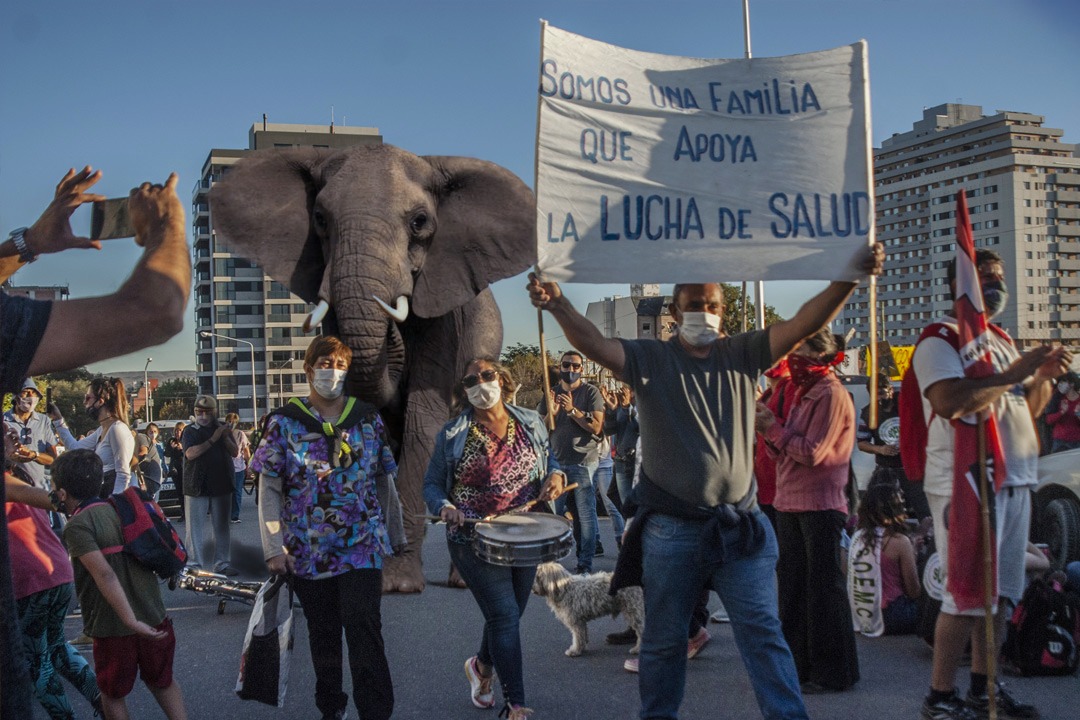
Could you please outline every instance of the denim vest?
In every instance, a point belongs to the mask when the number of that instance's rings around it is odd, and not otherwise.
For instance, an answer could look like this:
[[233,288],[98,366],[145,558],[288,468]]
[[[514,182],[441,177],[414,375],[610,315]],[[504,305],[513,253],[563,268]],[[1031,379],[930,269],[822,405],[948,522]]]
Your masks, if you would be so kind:
[[[453,484],[457,466],[462,457],[469,427],[474,417],[473,407],[469,407],[443,427],[436,439],[436,445],[424,478],[423,493],[425,502],[431,514],[436,515],[449,503],[449,494]],[[516,422],[519,428],[524,430],[537,456],[538,466],[546,468],[542,478],[561,468],[550,451],[548,432],[540,415],[534,411],[506,403],[506,409]]]

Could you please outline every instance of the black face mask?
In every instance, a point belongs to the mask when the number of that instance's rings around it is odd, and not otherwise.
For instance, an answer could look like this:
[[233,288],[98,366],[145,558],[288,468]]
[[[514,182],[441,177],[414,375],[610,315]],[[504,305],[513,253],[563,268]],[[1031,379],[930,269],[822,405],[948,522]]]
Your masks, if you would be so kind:
[[582,373],[578,372],[566,371],[560,371],[560,379],[569,385],[571,385],[581,379]]
[[982,293],[985,310],[988,318],[992,318],[996,316],[1004,309],[1009,297],[1007,287],[1004,281],[990,281],[982,284]]
[[92,421],[98,422],[98,420],[103,406],[98,406],[92,405],[84,409],[86,414]]

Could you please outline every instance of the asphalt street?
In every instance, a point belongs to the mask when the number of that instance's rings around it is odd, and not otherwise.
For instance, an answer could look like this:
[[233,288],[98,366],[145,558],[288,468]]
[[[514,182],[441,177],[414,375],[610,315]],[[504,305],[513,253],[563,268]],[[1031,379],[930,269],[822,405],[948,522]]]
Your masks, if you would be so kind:
[[[427,589],[419,595],[385,595],[382,606],[384,634],[396,695],[395,719],[415,720],[436,718],[494,720],[501,702],[491,711],[472,707],[462,665],[478,648],[482,616],[468,591],[447,588],[448,558],[442,526],[430,528],[424,546]],[[191,719],[319,718],[313,702],[314,680],[302,614],[297,608],[295,646],[285,707],[280,709],[237,699],[234,690],[250,607],[231,601],[219,616],[217,599],[188,590],[162,590],[178,639],[175,666]],[[605,634],[626,628],[620,619],[605,618],[589,623],[590,643],[583,657],[564,657],[571,636],[552,615],[542,598],[533,596],[522,621],[527,698],[538,720],[617,720],[638,718],[637,677],[621,668],[627,648],[605,645]],[[811,717],[880,720],[915,720],[930,677],[930,650],[914,637],[858,638],[862,680],[849,692],[805,698]],[[736,719],[761,717],[727,624],[709,623],[712,640],[688,666],[687,687],[680,718]],[[1080,715],[1080,679],[1074,676],[1061,678],[1008,678],[1009,687],[1022,699],[1036,703],[1046,719],[1072,720]],[[245,497],[241,524],[232,526],[233,538],[255,555],[258,547],[257,514],[251,498]],[[140,682],[128,699],[132,717],[138,720],[164,717],[146,688]],[[601,533],[610,554],[595,561],[597,571],[614,568],[614,541],[609,520],[601,520]],[[89,706],[67,685],[78,718],[91,717]],[[67,637],[74,640],[81,632],[81,617],[72,614],[67,620]],[[966,669],[957,678],[963,691],[967,686]],[[38,707],[33,718],[47,719]],[[80,647],[91,661],[89,646]],[[350,718],[358,717],[350,703]]]

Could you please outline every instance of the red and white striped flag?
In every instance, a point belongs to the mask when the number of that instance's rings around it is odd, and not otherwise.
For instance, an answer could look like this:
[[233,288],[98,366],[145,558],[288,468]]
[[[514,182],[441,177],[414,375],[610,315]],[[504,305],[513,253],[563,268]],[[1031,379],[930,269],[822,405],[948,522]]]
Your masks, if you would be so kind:
[[[952,500],[949,513],[949,529],[947,586],[960,611],[982,607],[984,599],[984,552],[980,510],[978,432],[977,415],[973,414],[953,421],[954,435],[954,474]],[[965,193],[961,189],[957,194],[957,246],[955,288],[955,312],[958,323],[959,350],[966,377],[975,378],[991,375],[996,372],[991,359],[990,344],[993,331],[986,319]],[[991,579],[995,602],[997,585],[995,496],[1005,477],[1004,459],[995,414],[986,410],[985,422],[990,533]]]

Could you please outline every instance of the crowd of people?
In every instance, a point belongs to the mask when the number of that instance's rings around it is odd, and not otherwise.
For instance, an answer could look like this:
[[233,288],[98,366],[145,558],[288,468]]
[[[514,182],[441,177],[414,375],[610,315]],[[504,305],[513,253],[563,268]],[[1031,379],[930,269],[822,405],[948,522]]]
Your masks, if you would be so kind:
[[[573,349],[560,356],[548,394],[535,409],[515,405],[516,383],[495,357],[472,358],[454,389],[457,412],[438,433],[422,489],[430,516],[445,523],[448,554],[485,620],[463,664],[472,706],[492,709],[497,679],[508,720],[527,719],[525,661],[520,629],[537,565],[505,562],[476,553],[478,521],[551,503],[575,537],[574,573],[591,574],[601,547],[598,500],[612,521],[618,557],[610,588],[643,587],[645,626],[608,636],[609,643],[640,643],[640,655],[624,665],[638,676],[642,718],[677,718],[686,683],[686,663],[706,645],[709,593],[717,594],[764,718],[806,718],[804,695],[849,691],[861,679],[856,636],[913,633],[921,590],[917,566],[932,537],[945,573],[954,459],[952,419],[987,410],[998,418],[1006,463],[1005,488],[995,496],[998,580],[997,635],[1023,592],[1038,439],[1034,417],[1043,416],[1055,451],[1080,446],[1080,389],[1066,348],[1039,347],[1021,354],[1001,331],[991,336],[992,376],[967,378],[956,346],[936,336],[920,341],[913,359],[928,429],[926,479],[920,484],[906,478],[894,432],[899,403],[887,378],[880,379],[876,424],[867,408],[857,408],[836,375],[845,342],[827,328],[856,285],[834,281],[784,322],[730,337],[722,332],[723,292],[717,284],[676,284],[669,309],[677,330],[669,341],[606,339],[564,296],[559,285],[531,275],[527,289],[534,306],[552,313]],[[261,548],[270,574],[287,576],[306,617],[317,707],[323,718],[347,717],[342,668],[347,653],[355,708],[361,718],[391,718],[395,695],[381,625],[382,566],[405,542],[395,459],[379,409],[345,392],[353,351],[333,335],[314,338],[303,361],[310,391],[268,415],[253,443],[210,394],[197,397],[191,424],[178,423],[166,440],[153,422],[140,432],[130,426],[124,384],[112,377],[90,381],[82,407],[98,427],[76,439],[55,407],[36,412],[43,395],[31,376],[129,352],[161,341],[178,330],[190,283],[183,214],[172,175],[164,185],[144,184],[130,195],[131,215],[144,253],[133,275],[115,295],[55,305],[2,295],[0,390],[13,393],[13,408],[4,417],[6,511],[0,553],[13,572],[0,572],[0,632],[10,652],[0,653],[3,716],[28,717],[31,689],[51,718],[74,718],[60,676],[110,719],[129,717],[125,700],[139,674],[169,719],[187,717],[172,665],[177,640],[153,572],[128,555],[108,496],[137,485],[153,499],[167,477],[180,488],[190,565],[232,576],[230,525],[239,521],[245,478],[257,474]],[[991,654],[977,621],[983,610],[960,608],[946,588],[933,635],[933,666],[920,713],[925,720],[963,720],[986,716],[991,696],[1006,717],[1038,717],[989,673]],[[0,260],[97,245],[69,230],[72,209],[100,197],[88,191],[100,175],[88,169],[67,174],[42,218],[0,246]],[[989,251],[975,256],[988,320],[1003,306],[1003,260]],[[76,597],[93,650],[93,668],[63,636],[63,618]],[[134,336],[102,319],[146,301],[157,331]],[[867,488],[853,487],[851,452],[872,453],[876,466]],[[954,675],[969,643],[972,667],[966,696],[959,696]],[[885,253],[875,244],[860,259],[863,274],[880,274]],[[590,360],[615,379],[593,385],[583,375]]]

